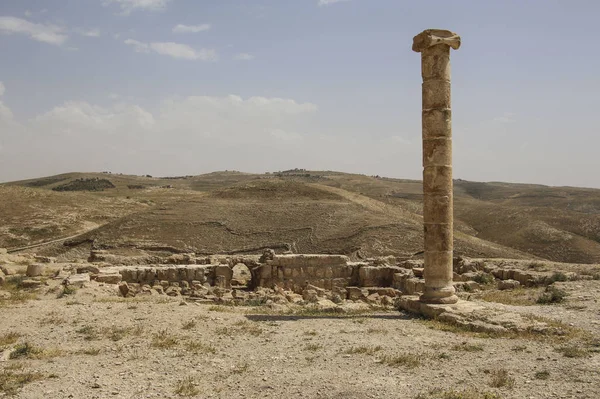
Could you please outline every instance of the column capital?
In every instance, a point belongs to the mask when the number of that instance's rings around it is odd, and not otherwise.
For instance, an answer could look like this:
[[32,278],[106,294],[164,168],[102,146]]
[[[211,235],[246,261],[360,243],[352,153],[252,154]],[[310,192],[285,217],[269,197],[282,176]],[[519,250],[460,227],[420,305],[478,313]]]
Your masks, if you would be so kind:
[[447,30],[431,29],[427,29],[422,32],[413,38],[413,43],[412,50],[416,52],[421,52],[430,47],[440,44],[444,44],[456,50],[459,49],[461,42],[460,36],[453,32]]

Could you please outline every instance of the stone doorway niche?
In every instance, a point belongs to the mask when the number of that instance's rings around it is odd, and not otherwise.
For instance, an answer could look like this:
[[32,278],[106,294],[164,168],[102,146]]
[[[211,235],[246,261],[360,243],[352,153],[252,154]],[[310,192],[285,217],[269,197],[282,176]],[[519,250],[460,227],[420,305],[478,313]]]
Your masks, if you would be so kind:
[[231,282],[231,287],[235,289],[249,289],[252,278],[251,272],[247,266],[243,263],[238,263],[232,268],[233,276]]

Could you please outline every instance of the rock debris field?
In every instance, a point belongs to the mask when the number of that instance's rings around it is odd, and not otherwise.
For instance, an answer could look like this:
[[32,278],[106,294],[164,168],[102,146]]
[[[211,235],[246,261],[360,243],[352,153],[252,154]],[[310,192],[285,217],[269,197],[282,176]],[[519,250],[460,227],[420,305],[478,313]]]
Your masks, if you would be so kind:
[[[537,303],[549,290],[542,287],[516,288],[502,291],[488,284],[472,292],[459,292],[462,299],[477,303],[486,303],[550,325],[549,329],[502,333],[478,332],[437,320],[427,320],[399,311],[392,305],[372,304],[365,300],[347,300],[337,304],[327,300],[281,304],[267,299],[259,306],[234,306],[230,303],[207,303],[183,296],[152,295],[122,296],[117,285],[90,281],[77,287],[63,284],[62,280],[48,275],[36,288],[23,288],[25,277],[6,266],[0,291],[0,397],[35,398],[282,398],[596,398],[600,397],[600,281],[592,277],[555,282],[550,286],[563,297],[555,303]],[[274,291],[261,290],[267,297]]]

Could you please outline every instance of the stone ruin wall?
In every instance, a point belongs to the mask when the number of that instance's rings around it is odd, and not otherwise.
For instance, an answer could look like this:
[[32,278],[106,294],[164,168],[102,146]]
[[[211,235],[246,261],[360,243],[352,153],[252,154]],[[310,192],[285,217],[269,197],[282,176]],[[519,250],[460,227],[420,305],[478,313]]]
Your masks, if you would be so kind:
[[[56,278],[63,278],[66,284],[83,284],[91,279],[100,283],[119,284],[122,296],[130,296],[142,293],[152,294],[183,295],[205,299],[228,292],[234,297],[248,295],[248,291],[266,289],[278,292],[285,291],[307,297],[307,292],[317,292],[321,297],[326,292],[341,299],[364,300],[373,295],[386,296],[390,298],[421,293],[424,289],[423,260],[398,260],[393,257],[382,257],[355,263],[343,255],[281,254],[268,251],[262,256],[253,255],[237,256],[217,255],[206,257],[198,257],[193,254],[178,254],[165,257],[142,257],[134,259],[101,251],[91,253],[89,263],[54,263],[55,259],[36,256],[34,262],[27,267],[27,277],[47,275],[45,271],[56,270]],[[454,259],[453,272],[454,285],[458,291],[472,291],[478,289],[480,284],[497,283],[499,289],[509,289],[518,286],[548,285],[554,281],[552,273],[501,266],[459,257]],[[241,284],[234,278],[234,267],[242,263],[251,271],[247,285]]]

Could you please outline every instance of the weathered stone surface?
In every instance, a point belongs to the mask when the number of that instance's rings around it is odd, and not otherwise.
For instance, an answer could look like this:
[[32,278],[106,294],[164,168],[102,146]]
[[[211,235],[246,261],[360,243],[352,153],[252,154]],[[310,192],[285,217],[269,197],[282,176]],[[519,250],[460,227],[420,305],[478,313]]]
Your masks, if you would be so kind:
[[87,265],[77,267],[76,270],[78,274],[89,273],[96,274],[100,273],[100,268],[95,265],[91,264],[87,264]]
[[123,297],[127,297],[130,291],[129,284],[128,286],[127,282],[121,282],[118,286],[119,291]]
[[25,279],[27,280],[23,280],[20,285],[21,285],[22,288],[35,288],[39,287],[44,284],[39,280],[29,279]]
[[347,287],[346,289],[348,297],[346,297],[350,300],[361,300],[365,299],[368,295],[368,290],[363,289],[359,287]]
[[521,285],[519,281],[508,279],[510,280],[499,280],[497,284],[497,288],[500,290],[505,290],[517,288]]
[[71,285],[77,287],[83,287],[89,283],[90,281],[90,275],[86,273],[82,274],[73,274],[67,277],[63,282],[64,285]]
[[122,278],[121,274],[117,273],[99,273],[95,278],[95,280],[102,283],[113,284],[117,284],[121,282]]
[[56,262],[56,258],[52,257],[36,255],[35,254],[34,258],[37,262],[44,263],[54,263]]
[[4,284],[6,280],[6,278],[4,273],[1,269],[0,271],[0,286],[4,285]]
[[455,303],[458,299],[454,294],[455,290],[452,283],[453,219],[452,211],[453,199],[451,121],[450,58],[450,48],[459,49],[461,37],[449,31],[428,29],[413,38],[413,50],[421,53],[421,72],[423,80],[422,93],[423,169],[425,264],[424,268],[425,288],[422,301],[432,303]]
[[26,276],[30,277],[38,277],[43,275],[45,271],[46,267],[45,265],[40,263],[35,263],[37,264],[31,264],[27,266]]
[[319,298],[316,291],[315,290],[305,289],[302,294],[303,300],[308,302],[315,303],[319,301]]

